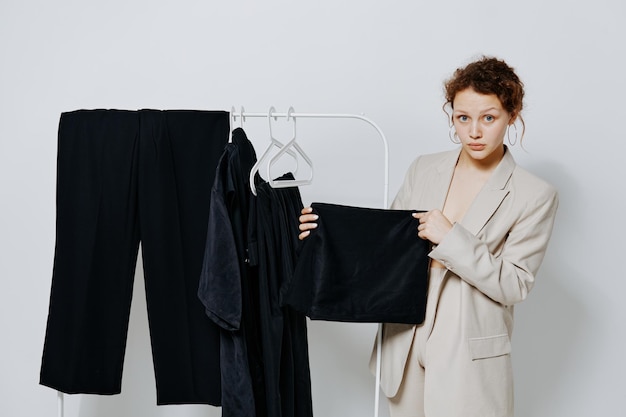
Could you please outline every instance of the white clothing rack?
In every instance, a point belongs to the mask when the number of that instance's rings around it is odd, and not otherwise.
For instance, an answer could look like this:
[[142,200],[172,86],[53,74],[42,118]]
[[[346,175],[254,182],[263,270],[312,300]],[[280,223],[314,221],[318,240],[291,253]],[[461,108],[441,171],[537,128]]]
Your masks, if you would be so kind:
[[[283,113],[270,111],[265,113],[246,112],[242,106],[241,111],[237,112],[232,108],[230,116],[235,121],[239,117],[242,125],[246,118],[280,118],[294,119],[301,118],[328,119],[354,119],[363,121],[372,126],[377,132],[381,140],[384,150],[383,154],[384,160],[383,208],[388,208],[388,189],[389,167],[389,157],[388,142],[384,133],[374,121],[363,115],[343,113],[295,113],[291,107],[288,112]],[[382,340],[382,324],[378,324],[377,337],[376,378],[375,391],[375,408],[374,417],[378,417],[379,413],[380,393],[380,388]],[[58,416],[63,417],[64,413],[64,394],[58,390]]]

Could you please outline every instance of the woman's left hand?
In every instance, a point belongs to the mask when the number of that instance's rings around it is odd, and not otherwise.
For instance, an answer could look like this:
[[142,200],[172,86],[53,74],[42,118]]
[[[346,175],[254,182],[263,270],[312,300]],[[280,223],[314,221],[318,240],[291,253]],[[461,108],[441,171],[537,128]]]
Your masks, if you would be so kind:
[[427,212],[414,213],[413,217],[419,220],[418,232],[418,236],[423,239],[428,240],[434,244],[439,244],[447,233],[452,229],[452,224],[443,214],[440,210],[435,209]]

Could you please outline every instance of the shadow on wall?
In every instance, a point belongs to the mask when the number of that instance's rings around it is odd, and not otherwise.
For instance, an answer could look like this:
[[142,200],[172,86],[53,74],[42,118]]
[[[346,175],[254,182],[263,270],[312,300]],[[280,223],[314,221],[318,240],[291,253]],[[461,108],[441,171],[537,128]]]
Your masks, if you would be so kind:
[[577,219],[582,218],[582,205],[576,204],[576,196],[581,195],[575,189],[575,184],[560,168],[547,163],[541,163],[529,169],[549,181],[559,190],[560,204],[552,237],[546,257],[538,275],[536,284],[528,299],[516,307],[516,322],[513,338],[514,352],[513,356],[515,377],[516,413],[522,416],[551,416],[557,404],[560,388],[568,384],[566,380],[569,367],[575,367],[578,360],[576,349],[582,342],[584,328],[589,328],[591,319],[585,309],[584,300],[580,300],[572,287],[575,283],[587,281],[575,264],[580,261],[569,247],[579,240],[574,234],[577,230]]

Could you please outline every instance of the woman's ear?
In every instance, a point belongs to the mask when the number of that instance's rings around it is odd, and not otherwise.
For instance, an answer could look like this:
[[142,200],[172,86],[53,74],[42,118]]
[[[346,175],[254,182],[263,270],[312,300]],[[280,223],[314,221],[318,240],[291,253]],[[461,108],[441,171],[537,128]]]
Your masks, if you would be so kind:
[[508,123],[509,126],[514,124],[517,119],[517,113],[512,113]]

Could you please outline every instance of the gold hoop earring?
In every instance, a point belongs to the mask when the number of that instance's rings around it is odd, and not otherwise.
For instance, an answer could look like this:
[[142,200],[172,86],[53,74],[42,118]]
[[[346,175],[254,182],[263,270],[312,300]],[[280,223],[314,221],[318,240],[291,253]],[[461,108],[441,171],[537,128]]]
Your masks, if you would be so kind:
[[[508,125],[507,130],[507,138],[510,145],[510,146],[514,146],[517,142],[518,140],[518,132],[515,123],[512,124],[512,125]],[[511,127],[512,126],[513,126],[515,131],[515,137],[513,141],[511,141],[510,133]]]
[[[453,144],[460,144],[461,142],[460,137],[459,139],[454,125],[455,124],[451,124],[450,126],[449,133],[449,138]],[[456,137],[456,141],[455,139]]]

